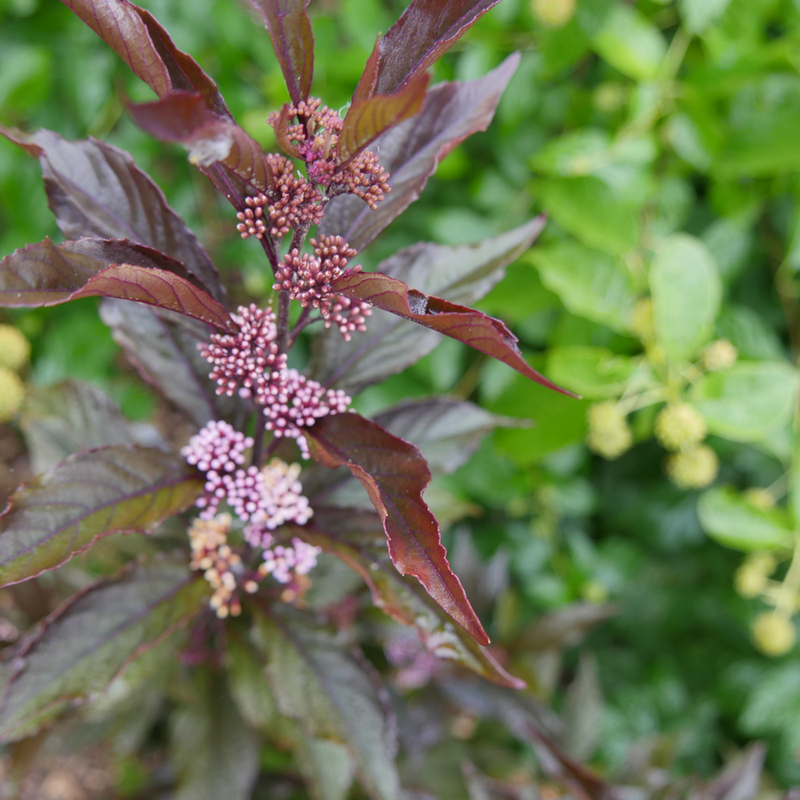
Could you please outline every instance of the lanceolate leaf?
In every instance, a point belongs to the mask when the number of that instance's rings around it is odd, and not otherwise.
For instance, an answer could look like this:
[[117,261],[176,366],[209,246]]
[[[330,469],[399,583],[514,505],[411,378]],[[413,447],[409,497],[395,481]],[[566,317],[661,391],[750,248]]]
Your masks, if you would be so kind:
[[264,19],[291,98],[294,104],[307,100],[310,92],[313,74],[313,51],[314,41],[310,22],[305,10],[310,0],[250,0]]
[[269,660],[267,671],[280,711],[285,715],[298,721],[309,734],[319,738],[343,741],[353,754],[359,774],[370,796],[379,800],[396,800],[399,796],[399,779],[394,761],[395,745],[391,727],[385,717],[382,700],[373,678],[335,636],[292,614],[288,619],[259,617],[257,630],[261,645]]
[[307,429],[310,451],[315,460],[330,468],[346,466],[364,486],[381,518],[387,538],[389,554],[400,574],[410,574],[417,578],[434,600],[481,644],[488,644],[489,639],[468,600],[460,582],[451,570],[441,540],[438,524],[421,496],[431,480],[430,470],[418,448],[392,435],[375,423],[354,413],[326,416]]
[[418,113],[422,105],[429,80],[429,76],[423,72],[401,90],[391,95],[374,95],[368,98],[355,101],[347,112],[339,140],[339,151],[341,162],[346,163],[390,127],[394,126]]
[[116,52],[139,78],[150,86],[159,97],[173,91],[193,91],[201,94],[207,107],[229,118],[230,114],[214,82],[189,55],[177,49],[166,31],[149,12],[125,0],[61,0],[64,4],[76,14]]
[[452,46],[484,13],[497,4],[498,0],[413,0],[396,23],[389,30],[381,41],[376,92],[384,94],[391,93],[426,69]]
[[[370,542],[374,537],[364,537],[359,528],[364,525],[365,511],[356,509],[316,508],[313,523],[296,530],[300,537],[336,556],[361,575],[371,590],[374,604],[402,624],[416,627],[423,642],[438,657],[455,661],[494,683],[516,689],[525,688],[525,683],[509,674],[499,665],[486,648],[481,646],[459,626],[454,626],[448,616],[415,584],[400,576],[381,552]],[[380,520],[376,516],[373,524],[379,528]]]
[[207,169],[219,163],[248,185],[263,192],[269,190],[273,184],[271,172],[264,153],[256,141],[239,126],[228,118],[221,117],[207,108],[201,95],[187,92],[176,92],[165,95],[156,102],[140,104],[129,104],[128,108],[137,124],[149,134],[164,141],[183,143],[189,149],[189,161],[200,168]]
[[0,132],[40,160],[50,207],[60,228],[67,239],[76,240],[82,237],[100,237],[106,239],[125,239],[154,248],[180,262],[202,285],[214,299],[224,303],[225,292],[213,262],[181,218],[170,208],[162,191],[149,176],[138,168],[129,154],[112,146],[92,139],[70,142],[45,129],[29,135],[0,127]]
[[339,279],[333,283],[336,292],[352,298],[368,302],[377,307],[456,339],[506,364],[527,377],[546,387],[567,394],[571,393],[555,385],[527,364],[517,346],[517,339],[502,322],[475,310],[412,289],[397,279],[378,273],[355,273]]
[[202,481],[198,474],[190,470],[182,458],[159,450],[131,445],[117,445],[81,452],[64,460],[33,483],[19,489],[12,497],[6,510],[0,517],[0,586],[17,583],[59,566],[103,536],[120,531],[151,531],[164,519],[189,507],[202,489]]
[[467,137],[489,126],[500,98],[519,63],[519,54],[514,54],[482,79],[465,83],[452,82],[439,84],[428,91],[419,114],[387,131],[376,140],[371,149],[379,154],[382,166],[390,173],[391,192],[373,212],[362,200],[352,196],[342,196],[333,199],[327,206],[320,233],[328,235],[341,234],[355,249],[362,250],[388,225],[419,197],[429,178],[435,171],[439,161]]
[[202,609],[208,594],[207,583],[188,574],[185,567],[162,564],[135,567],[116,580],[101,582],[77,594],[46,620],[35,634],[21,645],[9,667],[0,704],[0,740],[11,741],[30,735],[68,708],[104,691],[116,676],[138,657],[159,643]]
[[[475,244],[450,247],[427,243],[420,243],[400,251],[379,265],[378,270],[407,284],[457,303],[472,304],[485,296],[504,275],[505,267],[529,247],[543,227],[544,220],[538,217],[524,225],[500,235]],[[431,330],[375,308],[366,333],[346,344],[336,330],[317,336],[314,346],[313,370],[317,379],[354,391],[381,380],[411,365],[432,350],[441,338]]]

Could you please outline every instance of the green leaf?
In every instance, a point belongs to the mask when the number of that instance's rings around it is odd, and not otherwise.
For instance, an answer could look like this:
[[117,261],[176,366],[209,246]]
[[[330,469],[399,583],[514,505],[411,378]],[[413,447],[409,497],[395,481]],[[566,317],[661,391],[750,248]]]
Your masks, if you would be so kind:
[[48,618],[38,630],[21,644],[10,666],[0,705],[0,740],[12,741],[31,735],[70,706],[80,703],[105,690],[118,674],[139,656],[183,625],[203,608],[208,594],[208,584],[189,575],[186,567],[163,564],[134,567],[117,580],[98,583],[76,594]]
[[346,746],[333,741],[311,736],[300,730],[298,734],[298,750],[301,771],[308,785],[313,800],[347,800],[355,774],[354,760]]
[[150,532],[164,519],[189,507],[202,489],[203,482],[198,473],[190,469],[183,458],[156,449],[130,445],[116,445],[81,452],[64,460],[34,482],[19,489],[11,498],[8,509],[0,516],[0,585],[17,583],[59,566],[103,536],[120,531]]
[[611,137],[606,131],[594,128],[586,128],[578,131],[571,132],[548,142],[530,161],[531,169],[551,175],[568,177],[575,175],[586,175],[596,161],[607,152],[611,145]]
[[174,795],[175,800],[249,800],[258,774],[258,736],[247,725],[234,704],[224,680],[210,673],[202,673],[195,682],[194,703],[181,709],[174,715],[170,743],[173,764],[179,776],[179,785]]
[[649,279],[653,300],[656,337],[668,358],[675,361],[686,360],[695,354],[699,347],[710,338],[719,308],[722,288],[717,267],[707,248],[696,238],[683,234],[675,234],[664,241],[650,268]]
[[721,17],[730,3],[730,0],[679,0],[679,8],[683,25],[691,34],[700,34]]
[[277,703],[267,680],[264,663],[251,647],[235,636],[231,636],[226,649],[227,671],[230,692],[243,718],[253,727],[263,732],[267,732],[275,722],[278,715]]
[[624,4],[617,3],[598,32],[594,36],[592,44],[595,51],[609,64],[636,81],[650,81],[657,76],[667,50],[666,41],[658,29],[651,24],[641,12]]
[[575,314],[609,326],[618,331],[626,331],[636,297],[630,273],[620,261],[610,256],[575,243],[560,243],[534,249],[527,257],[538,269],[544,285],[559,296],[568,310]]
[[710,432],[737,441],[759,441],[789,421],[794,411],[798,385],[797,371],[784,362],[742,362],[723,372],[706,374],[694,387],[692,397],[695,407],[704,416]]
[[310,736],[345,743],[352,753],[361,779],[370,795],[378,800],[397,800],[399,793],[399,779],[394,762],[395,746],[391,729],[385,715],[376,680],[334,635],[301,619],[298,615],[288,615],[288,620],[260,617],[257,621],[260,643],[269,660],[267,671],[281,713],[298,721]]
[[776,508],[766,510],[757,508],[751,504],[731,487],[716,487],[703,493],[698,502],[698,515],[701,525],[709,536],[722,545],[742,551],[760,550],[792,546],[793,536],[788,514],[784,509]]
[[598,178],[589,176],[543,180],[535,184],[535,191],[541,196],[543,210],[564,228],[587,245],[614,254],[625,254],[636,246],[638,238],[638,227],[634,212],[626,203],[620,201],[618,194]]
[[627,382],[633,375],[637,368],[638,360],[627,356],[617,355],[606,348],[576,346],[551,348],[548,352],[546,372],[556,381],[587,399],[601,399],[620,396],[623,392]]

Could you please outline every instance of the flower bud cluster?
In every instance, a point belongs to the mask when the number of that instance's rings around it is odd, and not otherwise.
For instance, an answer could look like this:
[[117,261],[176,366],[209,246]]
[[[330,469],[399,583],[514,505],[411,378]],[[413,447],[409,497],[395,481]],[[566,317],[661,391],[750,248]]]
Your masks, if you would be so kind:
[[705,369],[712,372],[727,369],[732,366],[737,360],[738,356],[738,352],[734,345],[726,339],[720,339],[712,342],[705,347],[702,352],[702,364]]
[[669,479],[678,487],[684,489],[698,489],[706,487],[714,481],[718,473],[719,463],[715,452],[706,445],[695,445],[670,455],[665,461],[665,471]]
[[788,617],[776,610],[762,613],[756,617],[751,626],[751,635],[757,648],[766,655],[776,657],[786,654],[794,647],[797,637],[795,626]]
[[25,385],[17,373],[26,363],[30,355],[30,344],[23,334],[12,325],[0,325],[0,423],[10,420],[16,413],[22,405],[25,395]]
[[258,574],[262,576],[270,575],[280,583],[286,584],[292,581],[297,576],[307,575],[317,564],[317,557],[321,552],[321,548],[309,544],[294,536],[290,545],[276,545],[266,548],[263,553],[264,561],[259,567]]
[[654,431],[657,439],[665,449],[673,451],[665,463],[665,471],[669,479],[677,486],[684,489],[699,489],[709,485],[715,480],[719,467],[717,456],[711,448],[700,443],[706,438],[707,428],[704,419],[692,405],[685,403],[671,403],[664,407],[656,417]]
[[771,554],[764,552],[756,552],[749,555],[736,571],[734,581],[734,585],[738,594],[745,598],[752,599],[760,596],[768,586],[768,578],[774,571],[776,567],[776,560]]
[[609,460],[615,459],[628,450],[633,445],[633,437],[625,416],[613,401],[606,401],[590,406],[588,413],[588,425],[587,444],[591,450]]

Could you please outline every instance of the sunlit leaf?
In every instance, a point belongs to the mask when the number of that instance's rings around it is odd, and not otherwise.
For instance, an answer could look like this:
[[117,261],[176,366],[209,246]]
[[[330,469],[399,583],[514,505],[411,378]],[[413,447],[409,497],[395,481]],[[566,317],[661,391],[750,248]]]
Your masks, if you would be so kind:
[[601,399],[621,396],[627,383],[635,372],[638,362],[629,356],[617,355],[606,348],[575,346],[550,348],[547,357],[547,372],[554,380],[587,399]]

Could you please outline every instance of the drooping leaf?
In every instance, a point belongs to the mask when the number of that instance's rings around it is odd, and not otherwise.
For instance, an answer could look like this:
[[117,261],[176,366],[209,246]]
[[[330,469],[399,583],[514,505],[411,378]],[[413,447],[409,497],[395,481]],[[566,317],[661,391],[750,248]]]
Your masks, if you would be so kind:
[[82,452],[69,457],[31,484],[20,488],[12,497],[6,510],[0,517],[0,586],[17,583],[59,566],[103,536],[120,531],[151,531],[166,517],[183,511],[193,502],[202,488],[202,481],[198,474],[190,470],[182,458],[159,450],[132,445],[115,445]]
[[377,71],[376,91],[381,94],[391,94],[425,70],[451,47],[480,17],[500,0],[461,0],[455,3],[444,0],[414,0],[380,41],[380,58]]
[[281,712],[300,723],[310,736],[344,742],[353,755],[359,775],[370,796],[379,800],[399,800],[399,780],[394,760],[396,747],[391,726],[387,720],[375,676],[366,671],[360,659],[356,659],[342,642],[324,629],[313,626],[296,615],[287,615],[288,619],[260,617],[257,622],[260,643],[268,660],[267,672]]
[[649,280],[652,293],[656,336],[667,357],[673,360],[688,359],[711,336],[713,325],[719,309],[722,287],[717,267],[707,248],[697,239],[685,234],[675,234],[667,239],[656,255],[649,272]]
[[698,503],[697,510],[700,523],[708,535],[722,545],[744,551],[772,549],[778,547],[791,548],[793,539],[792,525],[785,508],[759,509],[730,487],[715,487],[703,493]]
[[112,146],[92,139],[70,142],[45,129],[30,135],[0,127],[0,133],[29,152],[40,160],[50,207],[61,230],[67,239],[76,240],[82,237],[99,237],[105,239],[125,239],[154,248],[181,263],[217,301],[225,303],[225,291],[213,262],[181,218],[170,208],[162,191],[149,176],[138,168],[129,154]]
[[379,154],[381,164],[390,174],[391,192],[374,211],[358,198],[351,196],[336,197],[328,205],[319,231],[323,235],[342,235],[355,249],[362,250],[418,197],[441,160],[467,137],[489,126],[500,98],[519,63],[519,54],[514,54],[483,78],[465,83],[454,82],[438,84],[427,92],[420,113],[387,131],[375,141],[371,149]]
[[219,163],[249,186],[262,191],[270,190],[273,184],[272,174],[265,155],[260,146],[246,131],[228,118],[222,117],[207,108],[201,95],[187,92],[172,92],[151,103],[129,104],[128,109],[138,126],[154,137],[164,141],[182,143],[188,148],[190,163],[206,170]]
[[462,342],[506,364],[527,377],[546,387],[567,394],[571,393],[555,385],[527,364],[517,346],[517,339],[502,322],[473,309],[412,289],[400,280],[383,274],[359,272],[340,278],[333,283],[335,291],[345,296],[367,302],[386,311],[417,323]]
[[389,553],[400,574],[410,574],[417,578],[434,600],[481,644],[488,644],[489,640],[469,602],[458,579],[450,569],[440,535],[438,524],[421,496],[431,480],[430,470],[418,448],[392,435],[375,423],[354,413],[326,416],[307,429],[310,451],[315,460],[327,467],[346,466],[364,486],[381,518],[387,538]]
[[219,114],[230,117],[228,110],[214,82],[189,55],[177,49],[166,31],[148,11],[137,6],[127,0],[61,0],[118,54],[138,77],[148,85],[160,97],[172,91],[192,91],[201,94],[206,106]]
[[68,380],[50,387],[29,387],[20,423],[24,433],[33,472],[39,475],[70,455],[85,449],[109,445],[137,444],[149,447],[164,446],[164,438],[155,426],[145,422],[132,422],[124,418],[117,404],[100,389],[91,384],[75,380]]
[[[517,689],[526,687],[524,682],[512,676],[501,667],[486,648],[480,645],[459,626],[454,626],[447,615],[418,585],[400,576],[392,566],[384,551],[374,545],[375,533],[380,531],[380,518],[362,510],[338,508],[316,508],[313,523],[298,529],[298,535],[341,559],[360,575],[370,588],[374,604],[403,625],[416,627],[422,641],[439,658],[456,662],[487,679],[504,686]],[[364,529],[371,533],[364,537]]]
[[246,800],[250,798],[259,772],[258,761],[259,740],[257,734],[248,726],[234,703],[224,679],[209,672],[202,672],[195,679],[192,695],[193,702],[181,708],[173,717],[170,739],[171,760],[178,774],[178,786],[174,796],[176,800]]
[[[402,250],[380,264],[378,270],[409,285],[458,303],[471,304],[485,296],[504,276],[505,268],[530,246],[542,229],[545,220],[538,217],[522,226],[493,238],[474,244],[450,247],[427,243],[421,243]],[[431,351],[441,340],[435,332],[376,308],[369,319],[367,332],[350,343],[344,342],[338,332],[332,330],[316,338],[312,368],[316,378],[354,392],[381,380],[409,366]]]
[[788,422],[793,416],[798,388],[798,372],[785,362],[740,362],[728,370],[704,375],[693,388],[692,397],[693,403],[705,419],[710,432],[737,441],[759,441]]
[[136,303],[106,299],[100,304],[100,317],[111,330],[114,339],[125,351],[128,359],[136,368],[145,381],[151,384],[193,420],[200,427],[216,416],[216,397],[213,384],[207,378],[209,367],[197,352],[197,342],[207,339],[207,328],[193,320]]
[[127,668],[136,658],[161,642],[195,615],[204,607],[208,592],[207,583],[189,575],[185,567],[162,563],[134,567],[115,580],[100,582],[76,594],[48,618],[34,634],[22,643],[10,665],[0,704],[0,740],[13,741],[32,734],[72,705],[79,704],[104,691],[119,673]]
[[345,117],[338,145],[340,161],[343,165],[365,148],[386,130],[417,114],[422,106],[430,77],[424,73],[419,75],[400,90],[392,94],[375,94],[365,99],[354,102],[350,107]]
[[294,104],[308,99],[313,76],[314,42],[310,21],[306,12],[309,0],[251,0],[252,4],[262,14],[277,57],[281,67],[289,94]]

